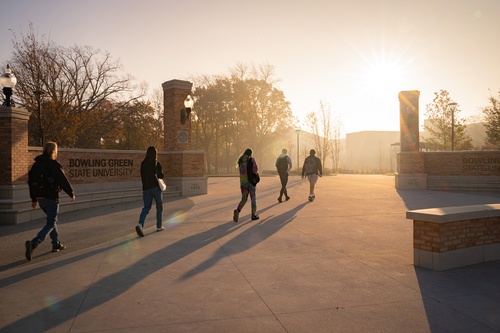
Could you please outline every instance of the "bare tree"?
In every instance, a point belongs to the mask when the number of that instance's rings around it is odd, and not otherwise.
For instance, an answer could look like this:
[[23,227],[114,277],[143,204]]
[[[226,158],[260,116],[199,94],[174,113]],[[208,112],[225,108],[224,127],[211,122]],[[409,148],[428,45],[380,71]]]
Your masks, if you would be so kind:
[[127,116],[127,106],[145,95],[145,87],[132,86],[132,76],[122,73],[123,69],[119,61],[114,61],[109,53],[96,50],[89,46],[61,47],[44,37],[38,38],[35,34],[31,24],[29,32],[19,38],[13,33],[13,54],[9,62],[18,78],[17,93],[20,105],[33,113],[29,121],[29,144],[34,145],[41,145],[48,140],[56,140],[62,147],[74,147],[89,148],[100,147],[100,139],[120,124],[122,118]]
[[314,142],[318,156],[322,161],[322,165],[325,166],[327,157],[333,155],[333,147],[332,142],[334,133],[332,123],[331,108],[329,104],[322,101],[319,101],[319,111],[313,111],[306,116],[306,121],[311,133],[313,134]]
[[339,168],[340,157],[342,149],[342,142],[341,138],[343,130],[342,120],[339,115],[334,115],[332,121],[332,137],[330,141],[331,145],[331,151],[332,163],[334,172],[338,172]]
[[151,106],[154,112],[153,115],[154,120],[153,124],[154,138],[155,146],[159,149],[163,149],[164,145],[164,110],[163,89],[154,89],[150,100],[151,102]]

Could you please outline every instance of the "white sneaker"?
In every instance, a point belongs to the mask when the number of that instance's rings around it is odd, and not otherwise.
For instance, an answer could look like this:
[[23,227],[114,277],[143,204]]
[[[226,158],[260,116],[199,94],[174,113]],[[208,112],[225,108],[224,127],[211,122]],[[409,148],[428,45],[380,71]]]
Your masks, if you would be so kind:
[[165,227],[163,226],[159,228],[158,227],[156,231],[159,232],[165,230]]

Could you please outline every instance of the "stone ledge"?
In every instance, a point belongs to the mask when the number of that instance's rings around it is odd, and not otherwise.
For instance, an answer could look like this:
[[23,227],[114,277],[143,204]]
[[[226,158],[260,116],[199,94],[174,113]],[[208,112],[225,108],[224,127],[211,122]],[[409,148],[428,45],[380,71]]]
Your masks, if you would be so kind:
[[406,218],[408,219],[427,222],[444,223],[456,221],[475,219],[496,217],[500,216],[500,204],[486,204],[482,205],[457,206],[449,207],[445,207],[425,209],[408,211],[406,214]]

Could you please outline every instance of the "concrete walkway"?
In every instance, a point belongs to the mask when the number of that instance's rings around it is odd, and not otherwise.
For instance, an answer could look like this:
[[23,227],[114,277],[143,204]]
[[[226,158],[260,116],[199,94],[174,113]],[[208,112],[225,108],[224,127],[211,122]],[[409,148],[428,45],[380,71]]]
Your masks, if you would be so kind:
[[[209,178],[209,195],[178,199],[165,204],[166,231],[156,233],[153,212],[147,219],[144,239],[136,236],[134,228],[141,208],[140,204],[112,207],[93,217],[87,212],[68,213],[60,217],[60,237],[68,246],[68,250],[50,254],[50,241],[46,240],[35,252],[33,262],[24,261],[24,241],[34,236],[35,228],[18,225],[20,233],[10,232],[5,236],[6,227],[0,226],[2,244],[17,244],[3,261],[0,277],[0,332],[265,332],[500,332],[500,261],[492,262],[441,272],[413,267],[412,221],[405,219],[406,211],[412,209],[500,202],[500,193],[455,193],[432,191],[395,190],[393,176],[367,175],[340,175],[320,178],[316,190],[316,201],[307,202],[308,183],[292,176],[289,183],[290,201],[278,204],[279,181],[278,177],[263,177],[258,187],[258,209],[261,220],[251,221],[249,202],[245,207],[237,224],[232,221],[232,213],[239,200],[238,178]],[[97,234],[116,235],[108,240],[100,238],[92,245],[77,239],[95,238]],[[113,234],[116,228],[123,234]]]

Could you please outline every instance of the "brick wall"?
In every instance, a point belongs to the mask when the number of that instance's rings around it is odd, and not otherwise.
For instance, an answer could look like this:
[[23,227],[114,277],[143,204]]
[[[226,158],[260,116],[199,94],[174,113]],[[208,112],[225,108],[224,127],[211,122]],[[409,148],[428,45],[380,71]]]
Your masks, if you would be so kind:
[[169,152],[164,155],[165,164],[162,164],[166,170],[166,175],[174,177],[201,177],[205,175],[205,162],[204,158],[205,156],[203,153],[190,151],[191,152]]
[[[106,183],[109,182],[127,182],[140,180],[140,165],[145,156],[145,151],[98,150],[90,149],[72,149],[58,148],[58,156],[57,160],[61,163],[67,176],[72,184]],[[29,147],[29,151],[30,161],[28,170],[30,168],[36,156],[42,153],[42,148]]]
[[[61,163],[71,183],[76,184],[140,181],[140,165],[145,156],[146,151],[99,150],[91,149],[71,149],[59,148],[57,160]],[[205,166],[203,153],[190,151],[182,152],[164,152],[158,151],[158,159],[161,163],[166,177],[201,177],[205,175],[204,170]],[[34,147],[30,147],[28,152],[29,160],[29,166],[23,177],[27,181],[27,173],[33,162],[36,156],[42,153],[42,148]]]
[[425,162],[423,156],[420,152],[402,152],[398,154],[397,172],[401,174],[425,174]]
[[456,175],[469,176],[495,176],[500,175],[500,151],[460,151],[458,152],[423,152],[421,153],[424,159],[425,169],[425,173],[431,176],[434,175],[441,175],[452,176]]
[[414,220],[413,225],[414,234],[413,236],[415,249],[430,251],[439,253],[476,246],[500,243],[500,217],[477,219],[467,220],[445,223],[437,223]]

